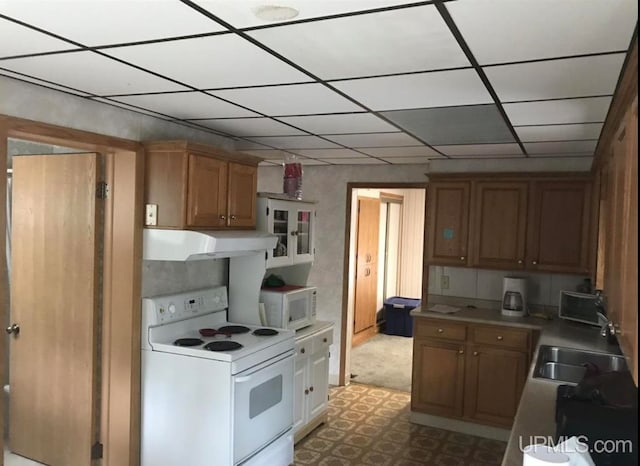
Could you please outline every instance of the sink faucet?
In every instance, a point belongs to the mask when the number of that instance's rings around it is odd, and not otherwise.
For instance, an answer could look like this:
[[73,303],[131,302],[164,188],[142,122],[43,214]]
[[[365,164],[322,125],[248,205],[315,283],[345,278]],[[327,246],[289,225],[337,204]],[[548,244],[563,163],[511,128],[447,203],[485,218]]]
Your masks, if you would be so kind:
[[602,290],[596,290],[595,295],[597,296],[595,304],[596,312],[599,322],[602,326],[600,331],[600,335],[606,338],[610,341],[612,341],[614,336],[617,334],[617,329],[615,323],[606,316],[606,312],[605,297],[602,293]]

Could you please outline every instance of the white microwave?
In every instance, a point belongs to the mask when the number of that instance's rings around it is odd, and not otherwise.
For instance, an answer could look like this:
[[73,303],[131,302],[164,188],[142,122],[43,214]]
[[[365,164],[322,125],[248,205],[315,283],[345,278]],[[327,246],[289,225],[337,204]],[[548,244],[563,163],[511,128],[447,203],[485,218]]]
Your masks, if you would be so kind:
[[263,288],[260,292],[260,302],[264,304],[266,321],[268,326],[272,327],[296,330],[313,324],[316,319],[316,297],[317,291],[315,287],[307,287],[288,285],[275,288]]

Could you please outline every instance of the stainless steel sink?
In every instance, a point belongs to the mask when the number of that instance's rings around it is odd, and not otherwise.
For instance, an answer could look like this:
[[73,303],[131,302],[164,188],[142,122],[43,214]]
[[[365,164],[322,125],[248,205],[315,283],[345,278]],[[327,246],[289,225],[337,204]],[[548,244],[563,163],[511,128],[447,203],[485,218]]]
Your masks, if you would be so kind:
[[604,353],[595,352],[559,347],[544,345],[540,347],[534,370],[534,378],[542,378],[576,384],[583,378],[589,366],[601,372],[614,371],[623,371],[627,370],[625,359],[621,356]]

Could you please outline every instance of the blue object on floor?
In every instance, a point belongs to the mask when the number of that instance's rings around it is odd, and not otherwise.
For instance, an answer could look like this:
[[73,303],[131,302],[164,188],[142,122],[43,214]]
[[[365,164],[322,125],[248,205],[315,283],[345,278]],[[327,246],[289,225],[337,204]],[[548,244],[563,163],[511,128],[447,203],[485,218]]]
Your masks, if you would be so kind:
[[413,333],[413,319],[410,315],[410,311],[421,305],[421,300],[396,296],[384,299],[385,328],[384,333],[388,335],[394,335],[411,337]]

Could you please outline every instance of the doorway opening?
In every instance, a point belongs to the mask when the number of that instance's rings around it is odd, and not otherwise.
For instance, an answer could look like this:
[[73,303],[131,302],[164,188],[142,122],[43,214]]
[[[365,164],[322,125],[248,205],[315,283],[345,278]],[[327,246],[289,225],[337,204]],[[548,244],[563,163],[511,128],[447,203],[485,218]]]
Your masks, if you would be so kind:
[[[347,205],[345,253],[345,290],[343,296],[343,320],[339,384],[358,382],[406,391],[410,391],[411,381],[412,337],[411,329],[397,331],[396,320],[408,318],[408,311],[402,313],[390,312],[388,303],[399,297],[420,300],[422,296],[423,250],[426,183],[349,183],[347,187]],[[388,326],[390,319],[394,325]]]

